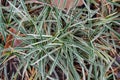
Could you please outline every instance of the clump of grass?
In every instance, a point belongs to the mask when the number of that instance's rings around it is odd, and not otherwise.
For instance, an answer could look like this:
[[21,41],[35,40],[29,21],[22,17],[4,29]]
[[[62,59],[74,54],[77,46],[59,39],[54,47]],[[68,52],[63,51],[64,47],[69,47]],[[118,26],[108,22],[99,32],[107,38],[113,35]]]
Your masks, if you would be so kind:
[[[0,4],[0,38],[1,42],[0,47],[0,78],[7,80],[11,79],[18,80],[18,79],[23,80],[115,80],[120,78],[119,74],[119,64],[120,36],[119,29],[120,23],[119,19],[120,16],[118,10],[119,4],[118,2],[106,1],[106,3],[102,2],[98,3],[93,0],[85,0],[83,6],[78,7],[74,7],[67,11],[58,9],[57,7],[51,5],[45,1],[40,0],[36,3],[32,0],[30,2],[22,0],[8,0],[5,2]],[[5,49],[4,46],[7,42],[6,39],[8,35],[12,35],[13,44],[9,48]],[[9,31],[9,28],[13,28],[17,30],[20,34],[24,34],[24,36],[20,36]],[[18,46],[14,47],[15,41],[17,39],[23,42]],[[2,54],[4,50],[7,53]]]

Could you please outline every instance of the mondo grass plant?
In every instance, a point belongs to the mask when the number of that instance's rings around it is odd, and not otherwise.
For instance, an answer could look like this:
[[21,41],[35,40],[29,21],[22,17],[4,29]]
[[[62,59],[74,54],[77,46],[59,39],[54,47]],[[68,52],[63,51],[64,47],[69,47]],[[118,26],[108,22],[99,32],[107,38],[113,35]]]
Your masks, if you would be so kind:
[[[51,0],[0,0],[0,80],[119,80],[120,78],[120,55],[119,57],[120,51],[120,12],[119,8],[120,8],[119,0],[75,0],[74,6],[66,9],[58,7],[58,5],[51,4]],[[81,5],[76,5],[78,1],[82,1]],[[66,0],[62,3],[66,4]]]

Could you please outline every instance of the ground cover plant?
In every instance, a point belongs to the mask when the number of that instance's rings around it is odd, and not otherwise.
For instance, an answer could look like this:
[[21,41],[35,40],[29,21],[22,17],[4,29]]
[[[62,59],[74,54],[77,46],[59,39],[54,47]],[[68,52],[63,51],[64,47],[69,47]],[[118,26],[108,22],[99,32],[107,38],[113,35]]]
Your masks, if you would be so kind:
[[0,0],[0,80],[120,80],[120,40],[120,0],[52,0]]

